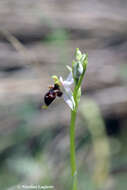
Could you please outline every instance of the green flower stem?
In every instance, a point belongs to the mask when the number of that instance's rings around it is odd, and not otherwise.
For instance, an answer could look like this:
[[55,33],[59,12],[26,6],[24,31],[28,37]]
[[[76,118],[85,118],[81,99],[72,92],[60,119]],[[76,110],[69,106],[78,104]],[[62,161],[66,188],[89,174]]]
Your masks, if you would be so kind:
[[78,90],[75,86],[74,92],[73,94],[76,105],[74,110],[71,111],[71,116],[70,131],[70,154],[71,170],[73,183],[72,190],[77,190],[77,174],[76,161],[75,146],[75,126],[77,111],[78,106],[77,103],[77,90]]
[[76,116],[77,112],[74,110],[72,111],[71,112],[71,117],[70,132],[70,156],[71,166],[72,178],[73,182],[73,186],[72,190],[77,190],[77,175],[76,166],[76,162],[75,147],[75,126]]

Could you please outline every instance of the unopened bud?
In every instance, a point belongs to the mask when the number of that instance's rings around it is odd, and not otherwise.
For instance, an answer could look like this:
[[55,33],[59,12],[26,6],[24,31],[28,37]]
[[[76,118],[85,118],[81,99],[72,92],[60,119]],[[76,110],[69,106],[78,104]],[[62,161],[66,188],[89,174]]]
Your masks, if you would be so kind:
[[83,67],[81,63],[82,62],[76,62],[73,67],[73,74],[75,79],[78,80],[79,80],[79,79],[83,72]]
[[80,61],[81,57],[82,59],[82,54],[80,50],[78,49],[80,48],[76,48],[75,55],[77,61]]

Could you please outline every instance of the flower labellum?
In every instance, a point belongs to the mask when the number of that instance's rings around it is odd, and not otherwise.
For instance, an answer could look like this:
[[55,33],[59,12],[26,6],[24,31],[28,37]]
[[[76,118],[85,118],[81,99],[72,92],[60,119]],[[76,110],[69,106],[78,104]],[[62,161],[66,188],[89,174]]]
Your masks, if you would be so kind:
[[48,87],[51,89],[45,94],[44,99],[44,101],[46,106],[43,106],[43,108],[47,108],[45,107],[48,106],[54,101],[57,96],[60,97],[61,97],[63,93],[62,92],[60,89],[59,85],[57,84],[58,83],[54,84],[54,86]]

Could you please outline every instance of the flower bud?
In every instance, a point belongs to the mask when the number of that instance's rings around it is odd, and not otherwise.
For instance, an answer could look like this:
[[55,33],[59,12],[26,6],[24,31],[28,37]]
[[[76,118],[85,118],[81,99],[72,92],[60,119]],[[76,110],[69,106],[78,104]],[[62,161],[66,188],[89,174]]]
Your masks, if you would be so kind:
[[78,49],[80,48],[76,48],[75,55],[77,61],[80,61],[81,57],[82,59],[82,54],[80,50]]
[[83,67],[81,63],[82,62],[76,62],[73,66],[73,75],[76,81],[77,82],[82,74],[83,72]]

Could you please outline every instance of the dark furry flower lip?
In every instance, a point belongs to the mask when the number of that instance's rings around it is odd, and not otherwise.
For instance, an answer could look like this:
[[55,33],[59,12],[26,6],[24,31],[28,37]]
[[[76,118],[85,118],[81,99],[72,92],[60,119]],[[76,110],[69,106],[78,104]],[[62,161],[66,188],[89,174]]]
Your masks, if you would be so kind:
[[50,88],[48,92],[45,94],[44,99],[45,105],[48,106],[57,98],[55,97],[61,97],[63,93],[62,92],[60,89],[60,86],[58,84],[54,84],[54,86],[50,86],[49,88]]

